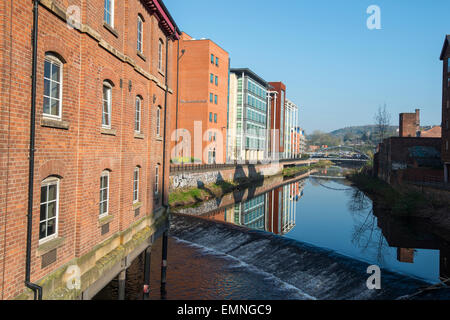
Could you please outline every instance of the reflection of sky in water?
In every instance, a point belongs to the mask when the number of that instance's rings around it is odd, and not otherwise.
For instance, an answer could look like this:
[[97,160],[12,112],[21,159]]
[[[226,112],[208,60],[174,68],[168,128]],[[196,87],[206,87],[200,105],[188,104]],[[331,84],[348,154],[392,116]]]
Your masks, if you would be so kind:
[[[305,187],[302,199],[297,203],[296,214],[296,227],[288,233],[286,237],[333,250],[339,253],[372,263],[396,272],[403,273],[430,281],[435,282],[439,280],[439,251],[418,249],[414,256],[414,263],[402,263],[397,260],[397,248],[390,248],[377,225],[377,218],[371,214],[371,206],[369,202],[362,206],[362,210],[351,211],[349,208],[352,204],[352,191],[336,191],[308,181]],[[331,181],[321,181],[320,183],[333,188],[342,189],[347,186]]]

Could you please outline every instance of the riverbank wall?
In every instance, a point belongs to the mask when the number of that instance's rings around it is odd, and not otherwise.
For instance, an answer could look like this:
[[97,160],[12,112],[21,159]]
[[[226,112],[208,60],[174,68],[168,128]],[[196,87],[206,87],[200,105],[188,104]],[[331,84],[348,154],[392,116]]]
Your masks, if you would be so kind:
[[283,169],[287,166],[309,166],[318,160],[308,160],[304,161],[294,160],[292,161],[283,161],[265,164],[249,164],[198,166],[185,166],[187,167],[176,166],[172,167],[169,180],[169,187],[170,193],[176,189],[193,188],[199,188],[216,183],[227,182],[256,181],[272,176],[281,175]]

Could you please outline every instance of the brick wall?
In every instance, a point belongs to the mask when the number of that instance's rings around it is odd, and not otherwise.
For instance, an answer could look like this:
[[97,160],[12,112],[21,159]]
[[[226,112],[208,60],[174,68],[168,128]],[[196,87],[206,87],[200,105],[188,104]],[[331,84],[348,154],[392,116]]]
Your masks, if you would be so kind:
[[[31,280],[36,281],[75,258],[81,256],[117,232],[123,230],[145,215],[150,215],[161,206],[161,199],[154,196],[155,166],[160,165],[160,189],[162,185],[163,152],[164,140],[156,136],[156,111],[159,105],[164,116],[166,76],[168,80],[167,116],[169,117],[174,100],[173,51],[174,46],[160,26],[160,19],[138,0],[115,1],[115,22],[113,28],[105,27],[103,21],[104,0],[76,1],[62,1],[43,0],[39,10],[39,25],[37,73],[36,146],[31,274]],[[0,211],[0,287],[2,300],[13,298],[24,289],[27,212],[29,127],[31,92],[31,58],[32,0],[9,0],[0,2],[0,68],[1,72],[0,143]],[[49,177],[60,178],[57,261],[41,269],[41,254],[45,251],[39,243],[40,182]],[[44,59],[50,51],[63,62],[62,121],[48,121],[43,117]],[[110,171],[109,210],[109,233],[101,234],[102,223],[99,218],[99,198],[100,176],[103,170]],[[111,130],[102,130],[102,91],[104,80],[112,84]],[[68,28],[65,21],[68,4],[80,7],[82,28],[78,30]],[[169,74],[157,69],[158,57],[158,43],[161,39],[169,48]],[[139,201],[140,215],[135,218],[133,200],[133,170],[140,166]],[[139,13],[144,19],[144,48],[142,54],[137,53],[137,17]],[[136,96],[142,97],[141,134],[134,134]],[[166,198],[168,191],[168,148],[166,148]],[[164,119],[162,115],[160,128],[164,128]]]

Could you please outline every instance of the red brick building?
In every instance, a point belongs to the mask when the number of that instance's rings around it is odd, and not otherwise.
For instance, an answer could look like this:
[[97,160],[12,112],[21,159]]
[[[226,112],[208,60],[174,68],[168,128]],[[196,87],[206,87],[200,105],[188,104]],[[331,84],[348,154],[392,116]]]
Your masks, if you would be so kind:
[[180,40],[179,67],[179,93],[178,110],[172,114],[172,121],[180,131],[178,137],[183,136],[183,147],[179,146],[175,151],[174,147],[176,138],[172,140],[172,163],[189,162],[193,161],[212,164],[216,163],[221,164],[226,162],[226,147],[228,92],[229,54],[214,42],[208,39],[195,39],[183,32]]
[[444,179],[447,184],[450,180],[450,145],[449,147],[450,139],[450,129],[449,125],[450,119],[450,50],[449,45],[450,39],[450,35],[446,35],[446,37],[443,48],[441,53],[440,60],[443,61],[443,72],[442,99],[442,160],[444,164]]
[[[286,97],[286,85],[281,82],[269,82],[271,92],[270,109],[270,129],[276,131],[275,135],[271,134],[271,136],[269,139],[269,148],[271,155],[274,152],[279,152],[281,159],[284,152],[285,126],[286,107],[285,109]],[[274,143],[274,135],[276,140],[280,139]]]
[[[43,287],[43,298],[76,297],[64,287],[63,272],[70,263],[81,269],[81,287],[76,296],[92,297],[93,291],[87,294],[88,288],[96,283],[92,273],[106,274],[108,270],[98,262],[103,257],[131,254],[134,244],[147,240],[159,216],[164,216],[168,185],[168,146],[165,142],[165,115],[169,118],[175,98],[174,66],[174,42],[180,33],[161,0],[108,0],[72,1],[56,0],[38,0],[37,31],[35,143],[31,237],[30,281]],[[33,49],[31,36],[33,29],[33,1],[25,0],[0,1],[0,152],[0,299],[28,298],[31,292],[25,288],[27,257],[27,206],[29,186],[30,106],[32,100]]]

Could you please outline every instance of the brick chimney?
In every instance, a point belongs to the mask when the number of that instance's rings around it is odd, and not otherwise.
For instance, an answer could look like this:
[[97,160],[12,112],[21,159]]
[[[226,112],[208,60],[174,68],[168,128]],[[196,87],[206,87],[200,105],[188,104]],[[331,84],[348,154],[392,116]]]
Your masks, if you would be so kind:
[[399,117],[399,136],[402,137],[416,137],[420,136],[420,109],[416,109],[414,113],[401,113]]

